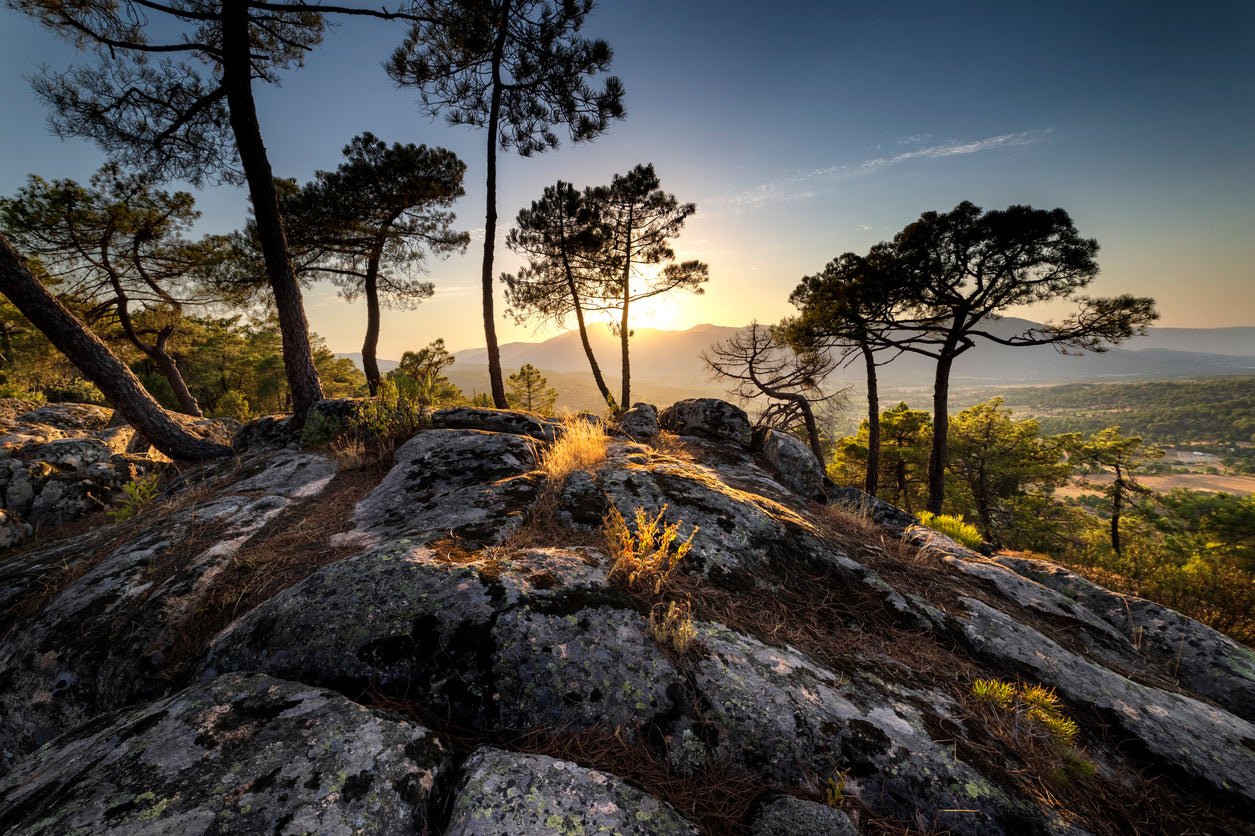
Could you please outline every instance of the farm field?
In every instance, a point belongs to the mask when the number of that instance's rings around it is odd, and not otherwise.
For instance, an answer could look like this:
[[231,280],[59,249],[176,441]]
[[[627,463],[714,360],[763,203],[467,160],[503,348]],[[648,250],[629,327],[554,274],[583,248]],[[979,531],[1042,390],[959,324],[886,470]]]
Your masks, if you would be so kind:
[[[1148,475],[1137,477],[1138,483],[1158,493],[1164,493],[1176,489],[1199,491],[1229,493],[1241,496],[1255,495],[1255,476],[1196,473],[1180,473],[1178,474]],[[1055,490],[1055,496],[1074,498],[1088,494],[1092,495],[1097,493],[1096,489],[1076,484],[1071,484]],[[1095,476],[1086,478],[1090,483],[1101,484],[1111,482],[1111,477]]]

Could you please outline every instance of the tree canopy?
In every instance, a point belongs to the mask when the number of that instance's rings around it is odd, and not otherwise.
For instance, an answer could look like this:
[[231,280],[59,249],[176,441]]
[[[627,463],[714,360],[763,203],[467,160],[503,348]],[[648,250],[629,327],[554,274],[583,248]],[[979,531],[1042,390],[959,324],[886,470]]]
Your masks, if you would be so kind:
[[[631,403],[630,340],[630,311],[633,304],[682,287],[699,295],[705,291],[702,286],[709,278],[707,264],[696,260],[677,262],[670,241],[679,235],[687,219],[697,211],[694,203],[680,204],[674,195],[664,192],[652,164],[637,165],[625,175],[615,174],[609,185],[587,189],[587,195],[606,228],[607,234],[599,259],[601,264],[606,297],[613,300],[619,316],[615,328],[620,339],[622,388],[620,403],[625,410]],[[649,276],[641,270],[645,267],[661,269]]]
[[444,116],[449,123],[486,129],[486,214],[481,279],[483,314],[492,396],[497,408],[507,407],[496,335],[493,293],[493,269],[497,218],[496,195],[496,154],[498,146],[528,156],[560,145],[556,127],[565,126],[572,141],[589,141],[605,131],[612,120],[624,117],[622,85],[616,77],[607,77],[600,89],[594,89],[587,79],[608,69],[613,54],[606,41],[585,39],[578,35],[595,2],[590,0],[415,0],[412,11],[416,19],[405,40],[387,63],[388,73],[399,84],[419,88],[423,112]]
[[226,239],[215,235],[194,243],[184,236],[199,215],[189,192],[169,193],[156,188],[149,175],[124,174],[116,164],[108,164],[95,174],[87,187],[68,179],[50,182],[34,175],[12,199],[0,200],[0,223],[18,249],[40,259],[49,280],[56,281],[58,292],[82,309],[88,322],[96,325],[106,320],[115,322],[129,342],[158,364],[183,412],[199,418],[201,410],[167,347],[180,323],[185,305],[212,302],[197,281],[226,256]]
[[280,200],[294,233],[294,247],[301,255],[299,272],[312,279],[327,278],[339,287],[347,301],[364,296],[367,309],[367,327],[361,355],[371,393],[376,393],[381,379],[377,358],[381,306],[410,308],[434,293],[433,283],[416,278],[428,252],[441,256],[466,250],[470,235],[451,229],[456,216],[446,208],[465,193],[461,185],[466,166],[449,150],[397,143],[390,146],[367,131],[353,139],[342,151],[346,159],[335,171],[319,171],[315,180]]
[[507,239],[507,246],[528,261],[516,274],[503,274],[502,279],[507,286],[506,297],[518,321],[534,317],[562,325],[568,316],[574,315],[583,349],[598,389],[611,411],[617,411],[617,404],[606,383],[590,343],[585,311],[604,309],[602,268],[599,259],[609,232],[592,200],[569,183],[559,181],[556,185],[545,188],[541,198],[519,212]]

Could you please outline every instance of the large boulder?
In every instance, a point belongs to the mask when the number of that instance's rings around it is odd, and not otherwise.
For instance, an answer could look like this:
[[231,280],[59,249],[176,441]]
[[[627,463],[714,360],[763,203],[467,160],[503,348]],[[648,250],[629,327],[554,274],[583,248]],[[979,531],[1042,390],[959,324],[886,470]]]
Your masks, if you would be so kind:
[[1063,646],[988,604],[972,598],[961,598],[966,613],[958,617],[965,638],[973,652],[1000,665],[1022,669],[1036,681],[1054,688],[1072,707],[1092,712],[1117,732],[1126,735],[1131,744],[1164,768],[1206,788],[1240,809],[1255,810],[1255,725],[1196,698],[1135,682]]
[[80,833],[105,834],[213,834],[232,833],[409,834],[428,831],[430,797],[450,766],[445,746],[425,728],[365,709],[331,692],[255,674],[225,676],[139,708],[103,717],[52,742],[0,782],[0,820],[10,836]]
[[524,434],[491,433],[468,429],[446,429],[421,432],[396,450],[393,468],[383,480],[353,511],[358,527],[346,540],[355,538],[364,545],[393,541],[424,542],[432,537],[453,536],[480,544],[498,543],[523,522],[523,514],[538,495],[543,479],[532,471],[537,467],[537,443]]
[[456,407],[435,411],[431,417],[432,427],[440,429],[466,429],[526,436],[543,441],[552,441],[556,436],[556,425],[526,412],[472,407]]
[[113,415],[112,408],[88,404],[70,403],[55,403],[41,406],[17,417],[16,423],[50,426],[63,431],[96,432],[103,430],[108,426]]
[[699,398],[679,401],[659,413],[659,423],[662,428],[680,435],[703,437],[715,441],[729,443],[748,449],[752,442],[752,429],[745,411],[728,402],[712,398]]
[[324,457],[291,452],[242,463],[211,491],[163,514],[158,524],[143,526],[138,520],[119,530],[96,530],[0,562],[0,590],[15,589],[14,606],[30,596],[44,603],[18,626],[6,624],[8,612],[0,613],[0,724],[0,771],[64,730],[100,714],[159,695],[169,687],[168,678],[188,633],[200,628],[187,621],[210,592],[212,579],[224,570],[247,541],[294,502],[309,497],[326,485],[336,465]]
[[750,836],[858,836],[858,832],[845,813],[832,807],[787,796],[778,799],[765,806],[754,821]]
[[1142,661],[1160,660],[1181,683],[1245,720],[1255,722],[1255,652],[1200,622],[1154,602],[1113,592],[1059,566],[1045,561],[1000,555],[997,563],[1061,595],[1069,604],[1099,620],[1112,631],[1139,649]]
[[790,434],[773,429],[766,429],[756,441],[758,451],[781,483],[805,499],[817,500],[824,498],[824,470],[809,446]]
[[539,724],[576,729],[611,723],[628,728],[640,727],[657,714],[675,711],[680,676],[647,637],[645,618],[607,580],[608,559],[599,552],[549,549],[501,550],[476,556],[443,543],[434,547],[383,548],[328,566],[247,614],[216,639],[203,670],[204,677],[234,670],[261,670],[276,676],[333,686],[355,695],[370,690],[413,700],[462,727],[489,730],[530,728]]
[[631,786],[615,776],[543,755],[517,754],[483,746],[465,764],[463,778],[458,787],[446,836],[548,836],[552,834],[620,834],[624,836],[697,836],[699,830],[668,805]]
[[636,403],[618,418],[618,427],[623,433],[634,440],[646,440],[657,436],[660,430],[658,411],[654,405],[646,403]]

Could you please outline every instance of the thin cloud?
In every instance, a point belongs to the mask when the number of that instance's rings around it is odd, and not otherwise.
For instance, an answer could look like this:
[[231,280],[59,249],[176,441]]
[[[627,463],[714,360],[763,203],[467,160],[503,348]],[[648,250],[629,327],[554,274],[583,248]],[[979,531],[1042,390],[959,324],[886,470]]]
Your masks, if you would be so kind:
[[915,159],[936,159],[980,153],[986,151],[1031,144],[1042,141],[1049,133],[1049,129],[1045,131],[1028,131],[1005,134],[964,143],[950,142],[905,152],[886,158],[876,158],[864,162],[861,167],[865,169],[875,168]]
[[[871,158],[856,164],[839,164],[796,173],[735,194],[706,199],[704,206],[738,211],[759,208],[766,205],[809,199],[819,193],[816,187],[820,183],[830,183],[912,160],[934,160],[980,153],[1033,144],[1045,140],[1051,129],[1008,133],[966,142],[951,141],[902,152],[892,156]],[[898,143],[903,144],[926,141],[932,135],[921,133],[899,139]]]
[[450,285],[436,284],[435,293],[428,304],[460,297],[468,296],[479,289],[476,285]]
[[923,132],[901,137],[895,140],[896,145],[912,145],[921,143],[932,139],[932,133]]

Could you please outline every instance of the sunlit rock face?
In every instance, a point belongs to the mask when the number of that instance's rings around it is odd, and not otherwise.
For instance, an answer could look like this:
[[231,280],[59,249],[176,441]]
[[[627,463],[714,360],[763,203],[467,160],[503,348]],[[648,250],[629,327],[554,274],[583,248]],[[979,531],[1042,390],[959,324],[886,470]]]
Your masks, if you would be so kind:
[[[559,476],[544,468],[550,438],[514,413],[469,409],[407,441],[373,476],[336,472],[333,458],[263,441],[278,431],[245,427],[250,453],[205,482],[178,513],[118,535],[96,531],[0,561],[0,704],[6,777],[0,780],[0,819],[19,832],[265,832],[756,834],[843,834],[901,829],[971,834],[1246,831],[1255,809],[1255,730],[1249,718],[1255,675],[1249,651],[1164,608],[1117,596],[1045,563],[986,559],[913,522],[909,515],[818,480],[805,445],[755,443],[738,408],[719,402],[685,402],[661,413],[664,432],[646,432],[650,410],[638,404],[588,468]],[[669,530],[688,553],[651,574],[611,547],[616,510],[639,548],[643,524]],[[1050,732],[1025,705],[975,697],[978,679],[1053,689],[1073,732]],[[322,522],[322,539],[300,540],[310,557],[258,553],[255,538]],[[187,634],[185,614],[221,600],[248,602],[226,612],[217,633]],[[225,584],[261,584],[281,563],[291,581],[257,597]],[[361,483],[351,501],[323,500],[333,479]]]

